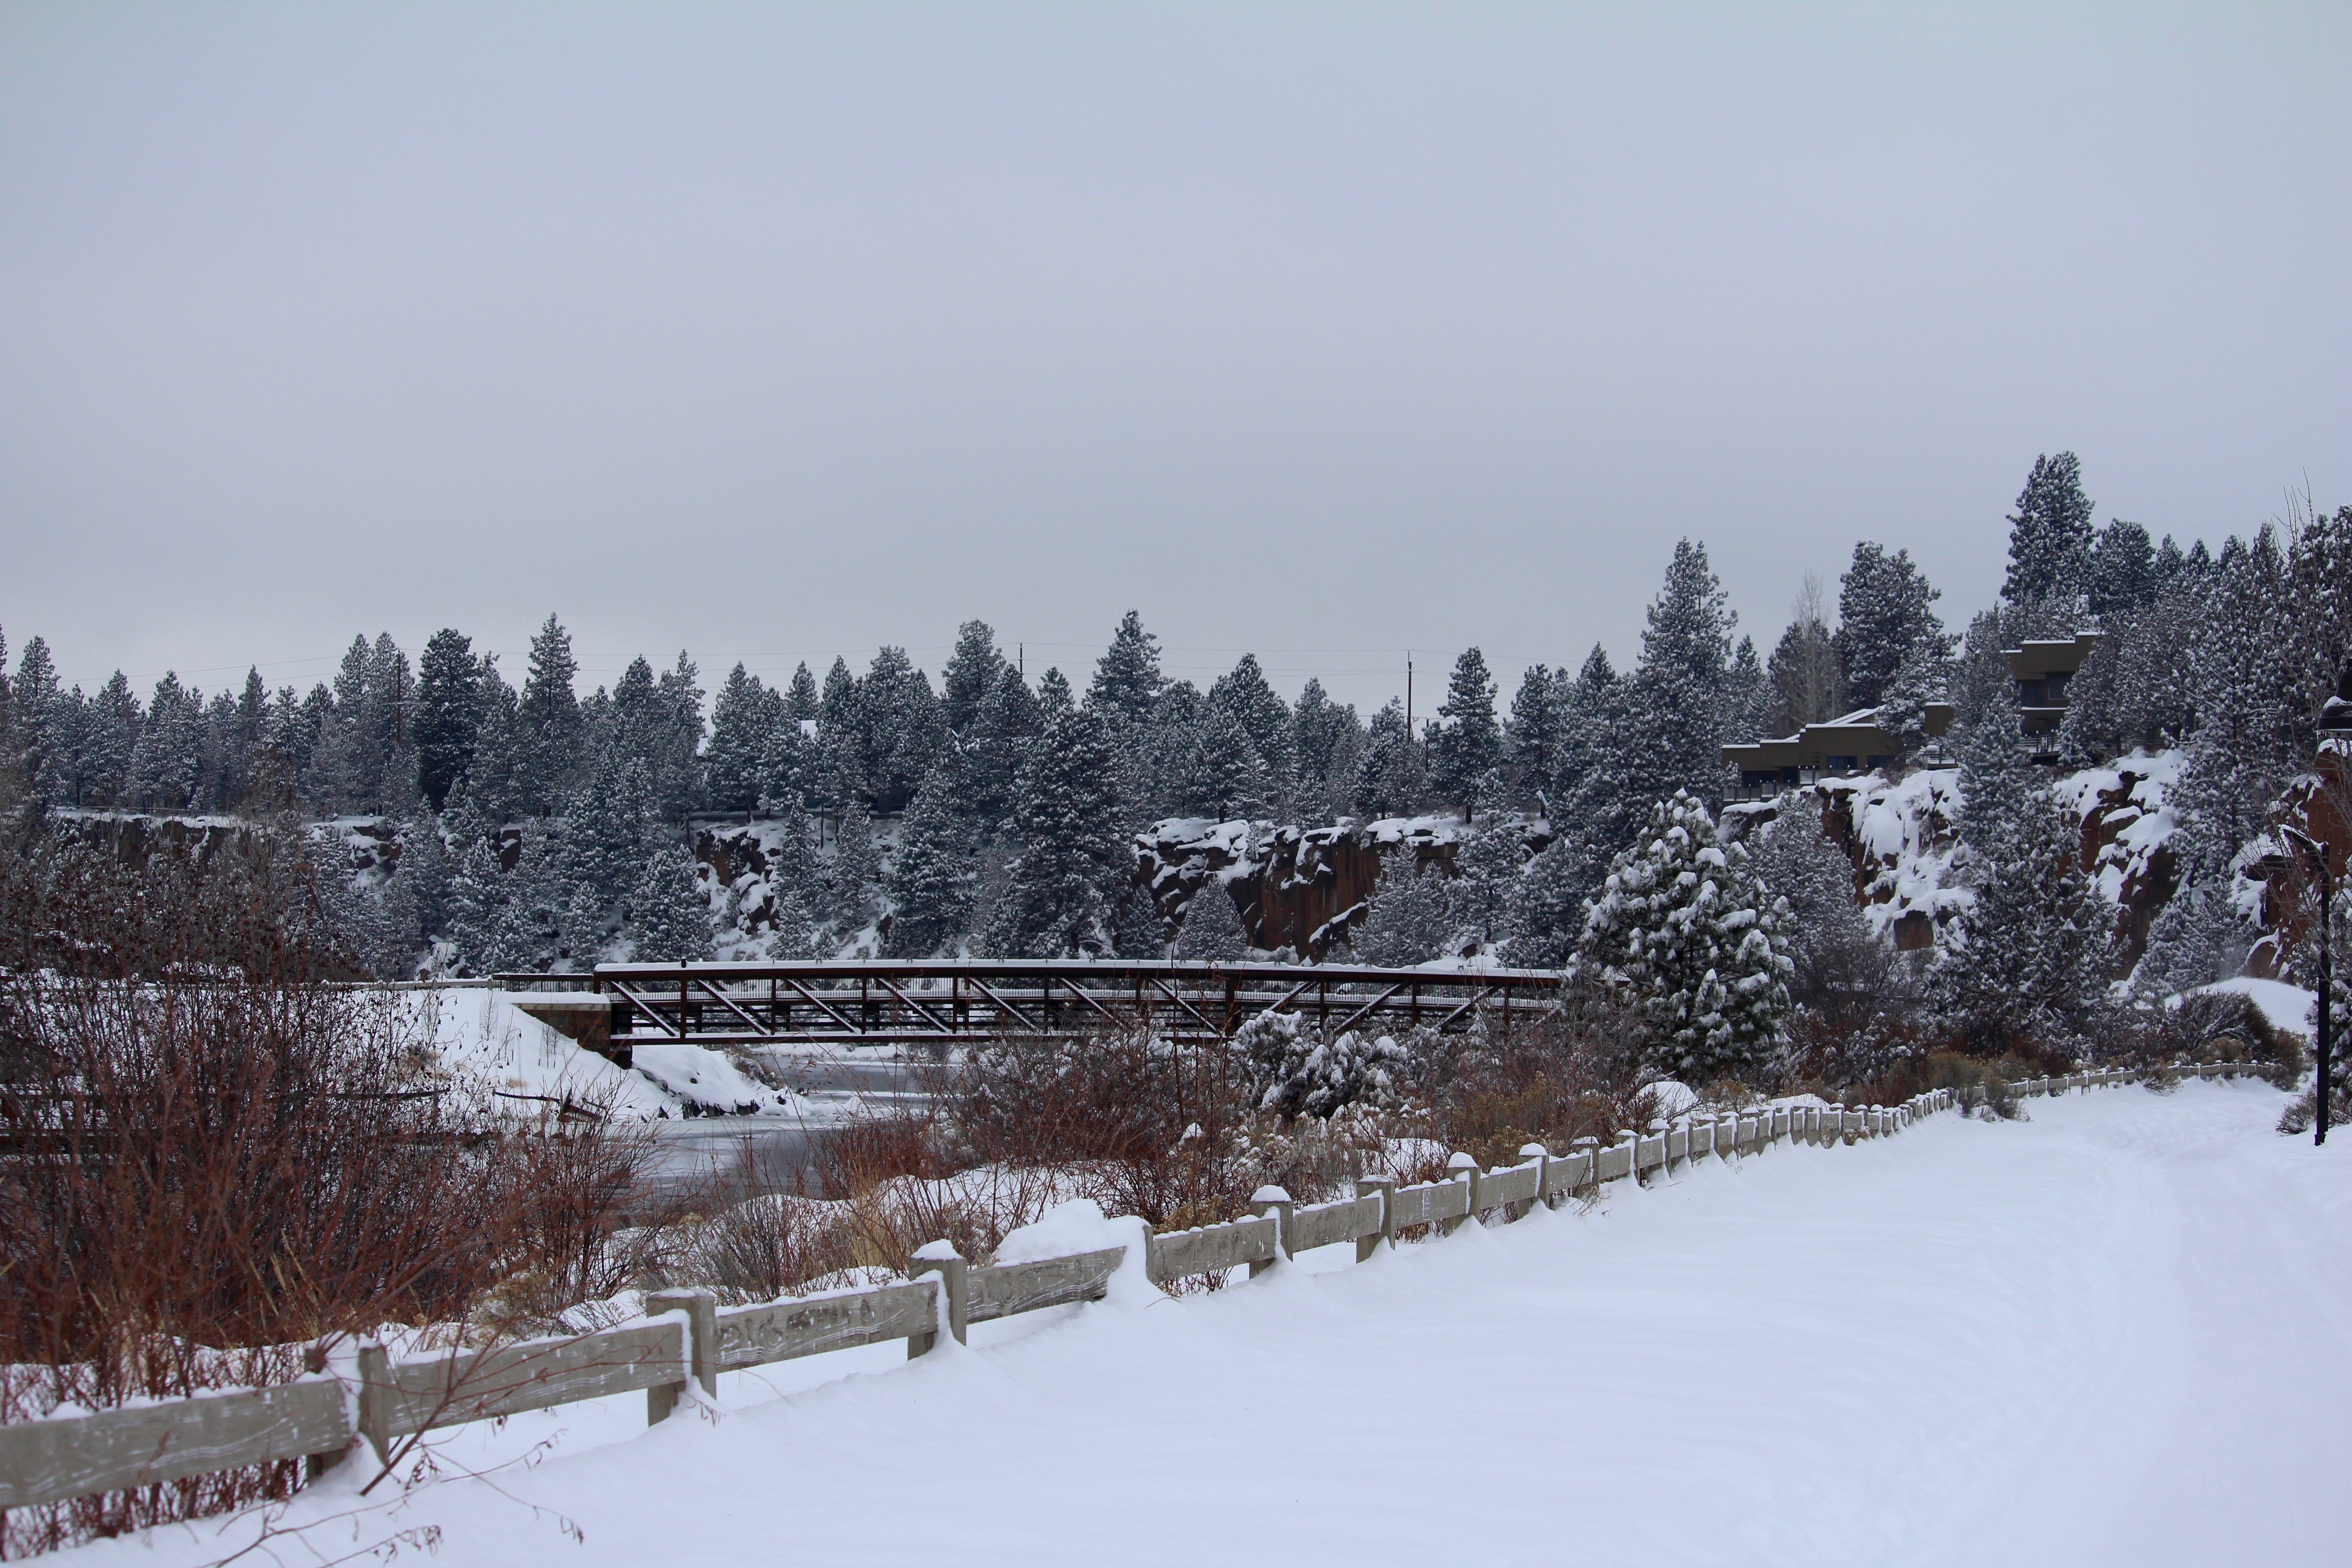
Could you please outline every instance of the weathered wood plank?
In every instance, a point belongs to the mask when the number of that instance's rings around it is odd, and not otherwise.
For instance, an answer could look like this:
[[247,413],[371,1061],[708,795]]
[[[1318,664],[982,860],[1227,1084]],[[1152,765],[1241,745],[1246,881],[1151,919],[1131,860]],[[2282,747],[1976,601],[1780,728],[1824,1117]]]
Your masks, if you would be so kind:
[[1633,1145],[1629,1143],[1618,1143],[1601,1150],[1598,1158],[1598,1180],[1604,1182],[1626,1179],[1633,1174]]
[[969,1272],[966,1322],[974,1323],[1081,1300],[1099,1300],[1106,1294],[1107,1285],[1125,1257],[1125,1247],[1116,1247],[1074,1256],[974,1269]]
[[382,1401],[385,1430],[395,1436],[687,1380],[688,1373],[684,1326],[671,1321],[633,1325],[571,1338],[494,1348],[488,1351],[396,1363],[386,1369],[387,1387],[363,1390],[363,1394]]
[[1549,1165],[1546,1197],[1573,1193],[1591,1183],[1592,1167],[1597,1162],[1599,1151],[1585,1151],[1553,1159]]
[[1377,1194],[1297,1208],[1294,1211],[1292,1250],[1294,1254],[1316,1247],[1352,1240],[1380,1233],[1381,1217],[1380,1199]]
[[1153,1281],[1164,1281],[1275,1258],[1278,1255],[1277,1221],[1270,1216],[1150,1237],[1146,1268]]
[[1655,1135],[1636,1140],[1636,1163],[1638,1171],[1644,1173],[1662,1166],[1665,1163],[1667,1143],[1664,1135]]
[[0,1509],[20,1508],[255,1464],[341,1451],[352,1436],[341,1384],[321,1377],[268,1388],[202,1395],[162,1404],[0,1426]]
[[1470,1194],[1466,1184],[1456,1181],[1423,1184],[1397,1190],[1395,1228],[1467,1217]]
[[719,1369],[733,1370],[874,1343],[937,1330],[936,1280],[921,1281],[723,1311],[717,1316]]
[[1485,1177],[1481,1184],[1480,1199],[1482,1205],[1490,1207],[1530,1202],[1538,1194],[1539,1168],[1533,1163],[1505,1170]]

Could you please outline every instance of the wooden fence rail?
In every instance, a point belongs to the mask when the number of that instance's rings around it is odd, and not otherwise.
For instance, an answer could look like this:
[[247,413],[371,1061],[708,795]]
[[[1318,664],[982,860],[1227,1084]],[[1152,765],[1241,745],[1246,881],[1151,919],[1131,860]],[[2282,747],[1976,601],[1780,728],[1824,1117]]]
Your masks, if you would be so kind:
[[[364,1439],[383,1460],[400,1438],[422,1431],[645,1389],[650,1422],[665,1419],[692,1385],[715,1394],[718,1373],[898,1339],[917,1356],[932,1349],[942,1328],[961,1341],[970,1324],[1104,1297],[1126,1248],[977,1268],[934,1243],[908,1282],[721,1310],[708,1291],[668,1291],[648,1297],[646,1321],[598,1331],[395,1363],[380,1345],[362,1345],[352,1380],[320,1373],[281,1385],[0,1425],[0,1510],[26,1507],[297,1457],[331,1467]],[[1985,1091],[1934,1089],[1895,1107],[1773,1106],[1623,1131],[1611,1145],[1585,1138],[1562,1153],[1529,1144],[1517,1165],[1485,1172],[1461,1154],[1445,1180],[1403,1186],[1379,1180],[1360,1182],[1356,1197],[1299,1207],[1277,1189],[1262,1190],[1252,1218],[1147,1237],[1145,1272],[1157,1284],[1245,1267],[1255,1274],[1298,1252],[1354,1241],[1360,1261],[1410,1229],[1452,1227],[1486,1215],[1506,1222],[1606,1184],[1790,1143],[1824,1146],[1892,1134],[1925,1116],[1983,1102]],[[2137,1081],[2145,1073],[2119,1069],[2036,1079],[2012,1086],[2021,1096],[2054,1094]],[[2258,1073],[2252,1064],[2212,1064],[2180,1069],[2205,1079]]]

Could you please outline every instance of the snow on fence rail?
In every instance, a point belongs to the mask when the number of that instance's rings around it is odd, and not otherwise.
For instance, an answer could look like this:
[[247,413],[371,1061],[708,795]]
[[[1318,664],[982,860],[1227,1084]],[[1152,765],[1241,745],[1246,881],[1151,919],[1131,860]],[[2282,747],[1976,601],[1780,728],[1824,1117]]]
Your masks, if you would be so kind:
[[[649,1295],[646,1321],[594,1332],[395,1363],[380,1344],[362,1345],[352,1379],[317,1373],[286,1384],[0,1425],[0,1509],[23,1508],[261,1463],[305,1458],[315,1472],[340,1463],[362,1439],[384,1461],[399,1439],[428,1430],[645,1389],[650,1423],[667,1418],[691,1383],[715,1394],[717,1373],[903,1338],[910,1358],[928,1352],[942,1331],[961,1341],[969,1324],[1104,1297],[1126,1248],[975,1268],[940,1242],[919,1253],[909,1282],[720,1310],[709,1291],[677,1290]],[[1401,1187],[1387,1180],[1360,1181],[1356,1197],[1297,1206],[1278,1188],[1262,1189],[1251,1219],[1147,1237],[1145,1270],[1156,1284],[1244,1267],[1255,1276],[1298,1252],[1354,1240],[1360,1262],[1409,1229],[1453,1230],[1474,1216],[1496,1212],[1506,1223],[1598,1184],[1789,1142],[1822,1146],[1892,1134],[1925,1115],[1981,1102],[1983,1090],[1935,1090],[1892,1108],[1779,1105],[1623,1131],[1611,1146],[1584,1138],[1564,1155],[1530,1143],[1518,1165],[1486,1172],[1459,1153],[1446,1180]],[[2137,1081],[2146,1074],[2119,1069],[2025,1081],[2013,1087],[2027,1097]],[[2258,1072],[2248,1063],[2185,1068],[2203,1079]]]

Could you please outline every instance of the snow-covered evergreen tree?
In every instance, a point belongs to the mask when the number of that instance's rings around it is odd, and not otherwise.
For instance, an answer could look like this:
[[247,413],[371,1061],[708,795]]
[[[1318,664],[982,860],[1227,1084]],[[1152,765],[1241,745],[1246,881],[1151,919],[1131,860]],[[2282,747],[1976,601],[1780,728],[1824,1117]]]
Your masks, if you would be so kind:
[[168,671],[158,683],[131,754],[131,792],[138,804],[149,809],[173,811],[186,808],[195,801],[200,776],[204,725],[201,693],[182,686],[175,673]]
[[1479,647],[1472,647],[1458,657],[1450,678],[1447,697],[1439,710],[1442,721],[1431,742],[1431,787],[1444,799],[1460,809],[1464,821],[1470,821],[1478,804],[1478,786],[1503,761],[1502,739],[1495,710],[1496,685]]
[[1727,668],[1721,705],[1721,731],[1727,743],[1750,743],[1764,737],[1774,726],[1776,702],[1772,689],[1751,637],[1741,636]]
[[519,967],[519,960],[507,947],[508,922],[504,880],[495,850],[487,837],[466,836],[462,840],[449,889],[446,933],[458,952],[459,960],[473,974],[483,975]]
[[2108,525],[2100,530],[2091,551],[2088,589],[2090,613],[2104,619],[2137,611],[2152,603],[2158,590],[2155,554],[2148,533],[2143,525],[2112,518]]
[[1097,666],[1088,696],[1089,701],[1113,721],[1140,723],[1150,720],[1163,683],[1156,638],[1144,629],[1138,612],[1131,609],[1124,615]]
[[1221,880],[1213,877],[1188,900],[1175,945],[1175,958],[1191,961],[1236,963],[1247,957],[1250,942],[1231,892]]
[[555,806],[578,764],[583,735],[580,706],[572,685],[578,670],[568,633],[551,614],[530,644],[527,676],[515,715],[511,810],[529,815],[542,815]]
[[1404,967],[1428,963],[1440,955],[1453,936],[1453,910],[1445,879],[1440,871],[1420,868],[1411,850],[1392,850],[1382,857],[1381,871],[1366,920],[1350,932],[1350,946],[1357,962],[1384,967]]
[[941,721],[951,733],[959,737],[966,736],[982,707],[995,688],[1006,666],[989,624],[976,619],[965,622],[959,629],[956,646],[943,668],[940,694]]
[[1293,717],[1287,704],[1273,690],[1254,654],[1244,653],[1232,671],[1215,680],[1207,695],[1207,708],[1221,708],[1234,715],[1265,764],[1273,797],[1279,802],[1297,772],[1292,731]]
[[1229,1047],[1246,1069],[1257,1109],[1287,1119],[1304,1116],[1326,1120],[1350,1103],[1384,1103],[1399,1091],[1408,1069],[1408,1053],[1393,1038],[1347,1032],[1327,1042],[1309,1023],[1293,1014],[1267,1012],[1253,1016],[1236,1031]]
[[[1791,620],[1774,647],[1766,669],[1774,702],[1767,731],[1775,737],[1795,734],[1809,724],[1823,721],[1844,711],[1845,680],[1841,652],[1826,621],[1825,589],[1818,576],[1808,574],[1791,609]],[[1848,572],[1849,597],[1862,600],[1863,577],[1881,558],[1864,559],[1858,547],[1856,566]],[[1867,581],[1874,589],[1878,582],[1874,575]]]
[[904,816],[885,885],[892,908],[887,952],[898,957],[925,957],[957,941],[970,927],[977,877],[965,826],[954,808],[944,768],[927,780]]
[[782,703],[739,662],[731,668],[714,702],[709,742],[703,757],[704,795],[710,810],[749,814],[755,809],[762,795],[764,753],[782,720]]
[[1409,734],[1402,703],[1393,700],[1372,717],[1349,793],[1352,810],[1359,816],[1373,819],[1408,815],[1419,809],[1425,793],[1419,746]]
[[1045,727],[1028,752],[1018,782],[1013,824],[1021,842],[990,919],[990,950],[1001,956],[1068,956],[1108,947],[1117,891],[1129,880],[1128,849],[1118,829],[1119,806],[1112,787],[1116,761],[1104,722],[1093,710],[1070,705],[1066,681],[1042,681]]
[[673,843],[660,847],[648,857],[628,898],[629,925],[635,960],[643,963],[702,962],[710,959],[714,948],[710,907],[694,856],[682,845]]
[[1543,808],[1554,793],[1553,768],[1559,749],[1568,681],[1544,663],[1528,667],[1514,697],[1504,737],[1504,760],[1515,801]]
[[1895,671],[1916,655],[1936,665],[1948,658],[1957,639],[1948,635],[1933,606],[1939,596],[1904,549],[1889,554],[1881,545],[1865,541],[1856,544],[1853,561],[1841,580],[1838,607],[1839,626],[1832,638],[1846,691],[1840,705],[1862,708],[1877,706]]
[[2021,1044],[2063,1045],[2081,1039],[2104,988],[2102,918],[2087,900],[2088,886],[2081,871],[2081,825],[2037,784],[2011,811],[1967,798],[1969,771],[1964,761],[1964,882],[1975,899],[1956,922],[1950,944],[1933,973],[1935,992],[1946,1016],[1964,1031],[1972,1050],[1991,1055]]
[[[1766,826],[1751,848],[1751,868],[1767,898],[1780,900],[1787,907],[1780,923],[1790,964],[1791,993],[1799,996],[1820,996],[1842,968],[1842,959],[1874,941],[1857,904],[1854,867],[1847,853],[1828,837],[1813,811],[1804,809],[1782,816]],[[1811,800],[1809,796],[1793,795],[1783,799]]]
[[1526,841],[1516,827],[1496,825],[1456,842],[1454,861],[1456,875],[1447,889],[1451,931],[1486,951],[1512,933],[1511,915],[1517,900],[1517,888],[1528,861]]
[[1275,792],[1270,771],[1235,713],[1223,704],[1213,700],[1205,704],[1202,717],[1189,729],[1189,741],[1173,784],[1181,809],[1187,814],[1222,820],[1256,816],[1270,810]]
[[2021,608],[2053,602],[2063,607],[2084,596],[2090,588],[2094,506],[2083,489],[2078,458],[2070,451],[2038,457],[2011,517],[2010,563],[2002,595],[2009,604]]
[[1583,931],[1586,902],[1596,894],[1606,873],[1608,858],[1576,825],[1564,826],[1553,841],[1527,864],[1515,887],[1508,919],[1511,939],[1509,960],[1515,967],[1552,968],[1563,966],[1572,955]]
[[1333,703],[1318,679],[1309,679],[1293,712],[1293,732],[1298,768],[1292,798],[1300,821],[1311,823],[1327,821],[1346,810],[1363,738],[1363,726],[1353,706]]
[[862,930],[877,915],[882,868],[873,822],[862,804],[853,800],[844,810],[838,821],[833,858],[826,868],[827,897],[825,912],[844,935]]
[[1657,804],[1636,842],[1615,857],[1601,894],[1590,906],[1578,959],[1639,1000],[1657,1035],[1649,1067],[1701,1080],[1757,1071],[1782,1041],[1792,964],[1786,954],[1781,907],[1756,880],[1743,845],[1721,845],[1704,805],[1685,791]]
[[434,811],[442,810],[451,791],[467,778],[473,762],[482,714],[482,667],[472,655],[469,637],[446,627],[429,638],[420,658],[415,730],[419,789]]

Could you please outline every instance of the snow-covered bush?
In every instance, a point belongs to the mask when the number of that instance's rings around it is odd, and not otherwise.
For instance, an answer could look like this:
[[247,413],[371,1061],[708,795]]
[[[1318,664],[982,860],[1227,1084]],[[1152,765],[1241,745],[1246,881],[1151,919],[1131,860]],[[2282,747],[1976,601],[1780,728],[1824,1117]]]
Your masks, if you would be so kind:
[[1175,955],[1181,960],[1236,963],[1247,957],[1249,942],[1234,903],[1224,885],[1213,878],[1199,889],[1187,903],[1175,946]]
[[1407,1052],[1387,1036],[1370,1038],[1349,1030],[1328,1041],[1297,1015],[1268,1012],[1253,1016],[1234,1035],[1232,1048],[1247,1065],[1256,1108],[1287,1118],[1305,1116],[1326,1120],[1345,1107],[1360,1102],[1385,1103],[1394,1099],[1407,1062]]
[[1640,999],[1657,1032],[1651,1066],[1700,1079],[1755,1072],[1781,1042],[1792,969],[1780,927],[1785,907],[1758,884],[1743,846],[1717,844],[1713,821],[1701,803],[1682,790],[1657,804],[1637,841],[1615,858],[1600,898],[1590,903],[1580,958]]

